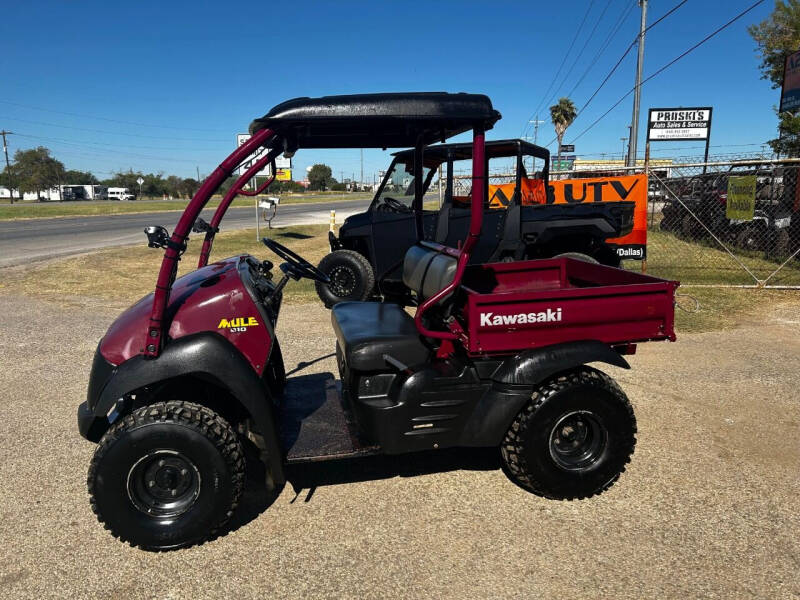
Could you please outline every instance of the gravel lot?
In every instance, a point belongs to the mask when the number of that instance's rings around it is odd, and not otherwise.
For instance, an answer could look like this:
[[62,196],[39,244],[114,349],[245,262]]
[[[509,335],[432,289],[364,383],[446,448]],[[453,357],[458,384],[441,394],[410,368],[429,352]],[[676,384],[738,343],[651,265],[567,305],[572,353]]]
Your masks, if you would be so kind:
[[[202,546],[165,554],[146,553],[116,542],[96,521],[89,508],[84,480],[93,445],[78,436],[74,413],[83,396],[95,344],[120,309],[76,298],[59,304],[0,295],[0,597],[139,598],[263,597],[610,598],[799,598],[800,526],[796,515],[800,493],[800,391],[800,320],[795,310],[776,308],[760,323],[751,323],[733,331],[682,336],[678,342],[642,345],[630,371],[611,370],[635,405],[639,427],[638,446],[628,471],[605,495],[583,502],[547,501],[520,490],[499,471],[493,453],[415,455],[398,461],[368,461],[294,474],[305,488],[297,495],[289,484],[272,503],[252,480],[238,530]],[[334,346],[327,313],[317,305],[285,307],[279,330],[289,370],[301,360],[325,356]],[[304,368],[302,374],[336,370],[330,357]]]

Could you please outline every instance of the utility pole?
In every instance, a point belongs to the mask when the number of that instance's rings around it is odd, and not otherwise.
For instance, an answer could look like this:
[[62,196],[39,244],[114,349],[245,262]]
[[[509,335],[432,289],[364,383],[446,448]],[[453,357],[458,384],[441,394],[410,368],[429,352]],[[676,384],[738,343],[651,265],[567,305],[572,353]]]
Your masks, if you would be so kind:
[[[532,121],[534,124],[534,135],[533,142],[535,146],[537,144],[538,136],[538,128],[540,123],[544,123],[545,121],[539,119],[539,115],[537,114],[534,121]],[[532,157],[531,168],[531,177],[535,171],[535,159],[536,158]]]
[[197,175],[197,179],[198,183],[201,183],[200,180],[199,166],[196,166]]
[[363,168],[363,148],[361,148],[360,151],[360,170],[361,170],[360,174],[359,187],[359,191],[363,190],[364,177]]
[[11,183],[10,174],[10,166],[8,154],[8,149],[6,139],[6,135],[12,135],[14,132],[3,130],[0,133],[3,139],[3,149],[5,154],[6,168],[6,172],[9,178],[9,184],[10,202],[13,206],[14,201],[13,194],[13,187]]
[[625,160],[626,153],[625,146],[625,142],[629,139],[626,137],[621,137],[620,139],[622,143],[622,156],[624,162]]
[[641,8],[640,30],[638,40],[638,53],[636,75],[636,80],[634,94],[633,112],[631,126],[630,141],[628,151],[628,157],[626,166],[635,166],[637,147],[640,106],[641,84],[643,66],[647,5],[648,0],[639,0],[639,4]]

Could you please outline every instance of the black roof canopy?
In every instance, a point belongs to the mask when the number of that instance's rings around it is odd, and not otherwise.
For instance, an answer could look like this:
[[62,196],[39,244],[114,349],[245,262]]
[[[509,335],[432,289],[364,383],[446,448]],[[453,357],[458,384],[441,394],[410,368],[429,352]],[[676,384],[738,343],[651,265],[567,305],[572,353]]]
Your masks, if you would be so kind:
[[[485,142],[486,159],[515,156],[519,153],[524,156],[531,156],[549,161],[550,154],[547,149],[518,139],[508,139],[504,140],[494,140]],[[472,143],[438,144],[425,148],[423,161],[426,166],[435,167],[451,158],[455,160],[464,160],[472,158]],[[393,153],[402,162],[407,162],[413,160],[413,149]]]
[[254,120],[250,127],[251,134],[265,128],[273,129],[293,147],[310,148],[382,148],[415,146],[419,139],[426,144],[438,142],[481,125],[485,130],[491,129],[501,115],[492,106],[491,100],[485,95],[477,94],[434,92],[388,93],[296,98],[282,103],[271,109],[264,117]]

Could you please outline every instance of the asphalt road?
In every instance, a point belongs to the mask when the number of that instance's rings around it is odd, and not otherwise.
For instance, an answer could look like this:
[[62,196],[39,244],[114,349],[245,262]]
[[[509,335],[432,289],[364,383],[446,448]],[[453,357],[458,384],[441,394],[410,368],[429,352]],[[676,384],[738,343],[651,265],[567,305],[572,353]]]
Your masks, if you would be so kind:
[[[799,598],[800,525],[796,514],[800,492],[800,407],[796,382],[800,364],[800,323],[794,310],[765,307],[763,321],[725,332],[679,335],[678,343],[642,343],[628,371],[601,366],[616,378],[634,405],[639,428],[637,447],[627,471],[609,491],[586,501],[558,502],[534,496],[513,485],[497,467],[496,453],[445,452],[400,457],[391,461],[352,461],[301,468],[276,499],[263,493],[258,473],[250,477],[233,532],[201,546],[170,553],[147,553],[118,542],[97,522],[87,503],[86,471],[95,446],[79,437],[75,420],[76,406],[83,400],[94,346],[120,308],[73,297],[67,305],[0,295],[0,556],[0,598],[351,598],[633,598],[729,599]],[[318,304],[283,306],[277,332],[292,376],[335,371],[329,313]]]
[[[171,231],[180,216],[180,211],[122,214],[102,216],[47,218],[13,221],[0,221],[0,267],[9,266],[108,247],[147,242],[142,230],[149,225],[162,225]],[[330,210],[335,210],[338,225],[348,215],[365,210],[371,200],[360,200],[295,204],[287,204],[279,207],[273,226],[281,226],[329,222]],[[255,227],[255,208],[236,207],[229,210],[222,222],[222,231]],[[210,222],[214,208],[202,212],[203,219]]]

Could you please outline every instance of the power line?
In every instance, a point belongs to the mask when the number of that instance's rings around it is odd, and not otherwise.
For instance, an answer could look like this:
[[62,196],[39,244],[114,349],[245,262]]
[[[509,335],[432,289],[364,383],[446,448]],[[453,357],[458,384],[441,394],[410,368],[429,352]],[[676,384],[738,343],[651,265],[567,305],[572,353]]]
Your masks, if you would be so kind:
[[128,133],[77,127],[53,123],[44,122],[13,117],[0,116],[0,119],[4,119],[45,126],[50,127],[55,127],[94,133],[100,133],[123,136],[144,138],[151,139],[162,139],[175,141],[200,142],[225,143],[225,140],[217,139],[185,138],[176,138],[172,136],[155,136],[149,135]]
[[[569,48],[565,54],[560,65],[556,71],[552,80],[542,97],[546,98],[556,81],[574,45],[594,3],[594,0],[591,1],[577,30],[576,30]],[[537,114],[542,106],[542,100],[540,100],[539,104],[528,119],[526,119],[526,123]],[[521,134],[523,136],[527,128],[527,123]]]
[[[764,0],[759,0],[714,31],[697,43],[660,68],[641,82],[640,87],[686,56],[705,43],[756,7],[764,2]],[[575,141],[589,131],[615,108],[637,88],[634,86],[616,102],[604,113],[590,125],[570,141]],[[548,145],[553,144],[551,141]]]
[[183,131],[184,130],[189,131],[210,132],[221,133],[221,130],[200,128],[180,127],[135,122],[92,115],[62,111],[14,102],[4,100],[0,100],[0,103],[8,105],[46,112],[70,116],[100,120],[108,122],[144,127],[166,129]]
[[[622,55],[590,97],[584,104],[579,111],[579,114],[584,111],[611,77],[627,55],[636,45],[636,44],[639,39],[639,33],[637,35]],[[650,26],[646,27],[643,33],[646,33],[685,4],[689,0],[683,0],[676,5],[661,17],[652,23]]]
[[[84,148],[90,150],[95,150],[98,156],[103,156],[109,153],[152,160],[179,162],[195,162],[197,159],[186,159],[171,157],[165,157],[126,152],[104,148],[93,148],[86,145],[72,142],[60,142],[56,141],[55,144],[63,144],[80,148]],[[24,134],[16,134],[20,137],[37,139],[37,137]]]
[[[50,142],[77,145],[109,147],[119,147],[121,143],[88,142],[81,140],[78,141],[66,139],[32,135],[30,134],[19,134],[23,137]],[[126,142],[124,145],[125,148],[129,148],[151,150],[165,150],[186,151],[187,148],[163,146],[151,146],[133,145]],[[200,148],[194,147],[190,149],[193,152],[216,152],[219,150],[208,148]]]
[[584,72],[568,93],[570,97],[591,70],[610,44],[617,32],[625,22],[635,7],[635,3],[631,3],[626,6],[624,6],[620,16],[614,26],[610,30],[605,40],[601,43],[600,48]]
[[[602,81],[589,98],[578,111],[578,116],[585,110],[615,72],[629,53],[636,45],[639,38],[639,33],[632,41]],[[644,30],[645,33],[657,25],[685,4],[689,0],[681,0],[678,4],[668,11]],[[631,8],[624,14],[624,18],[619,22],[618,29],[622,25],[629,15],[634,5],[631,5]],[[547,146],[551,145],[556,138],[547,143]],[[585,77],[584,73],[578,83]],[[572,88],[575,89],[578,84]]]
[[[595,24],[585,41],[582,47],[571,66],[564,76],[557,88],[557,91],[561,89],[571,73],[577,65],[587,46],[591,40],[610,5],[613,0],[608,0],[603,10],[598,18],[596,19]],[[545,105],[550,104],[559,95],[556,91],[550,99]]]

